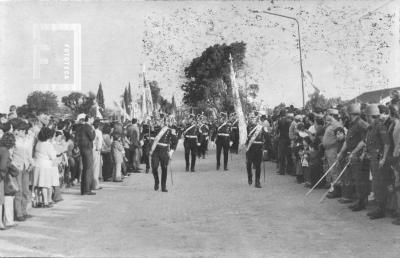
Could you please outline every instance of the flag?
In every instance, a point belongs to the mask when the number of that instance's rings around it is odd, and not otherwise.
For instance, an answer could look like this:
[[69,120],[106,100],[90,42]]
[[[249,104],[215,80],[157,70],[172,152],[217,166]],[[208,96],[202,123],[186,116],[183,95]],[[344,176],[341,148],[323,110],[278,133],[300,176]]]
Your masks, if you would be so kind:
[[306,76],[304,76],[305,81],[307,86],[311,86],[315,92],[317,92],[319,94],[321,92],[319,88],[315,86],[315,84],[313,82],[313,77],[310,71],[307,71],[306,74]]
[[[143,86],[144,90],[143,92],[143,96],[142,111],[144,116],[144,117],[151,116],[152,116],[154,110],[151,92],[150,88],[147,84],[145,74],[145,66],[143,63]],[[143,111],[144,109],[145,111],[144,113]]]
[[231,55],[229,56],[230,62],[230,76],[232,88],[233,97],[235,110],[236,113],[238,118],[239,128],[239,148],[244,149],[247,138],[247,132],[246,123],[240,99],[238,86],[236,83],[235,73],[234,71],[232,59]]

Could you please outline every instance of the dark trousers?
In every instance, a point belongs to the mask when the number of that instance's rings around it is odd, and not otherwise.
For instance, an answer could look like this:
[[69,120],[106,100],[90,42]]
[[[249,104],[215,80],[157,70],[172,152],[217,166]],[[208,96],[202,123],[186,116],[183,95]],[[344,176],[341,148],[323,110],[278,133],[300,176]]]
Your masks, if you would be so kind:
[[356,158],[354,158],[351,162],[349,166],[351,173],[355,186],[356,194],[358,201],[362,203],[362,204],[366,204],[368,195],[369,195],[370,190],[369,173],[369,160],[366,159],[361,161],[360,159]]
[[200,157],[200,154],[204,158],[207,151],[208,144],[208,140],[204,139],[201,143],[199,154]]
[[383,209],[386,207],[386,202],[388,195],[388,187],[391,183],[391,179],[390,168],[387,163],[381,168],[379,168],[379,160],[378,158],[374,158],[372,159],[371,159],[369,164],[372,175],[372,192],[374,192],[375,199],[379,207]]
[[142,163],[146,164],[146,169],[149,169],[150,167],[150,161],[149,152],[151,147],[149,142],[147,141],[145,141],[143,146],[142,149],[141,163]]
[[153,176],[154,176],[155,184],[157,186],[159,185],[158,166],[161,165],[161,188],[166,190],[167,171],[169,160],[168,152],[168,148],[167,147],[163,147],[157,146],[153,153],[151,157],[151,164]]
[[132,150],[128,148],[124,148],[125,152],[125,156],[127,161],[125,165],[127,170],[131,170],[133,167],[133,161],[132,156],[133,158],[132,151]]
[[70,162],[71,181],[75,180],[76,178],[79,182],[80,178],[81,170],[81,157],[75,157],[77,158],[73,158],[69,159],[73,162]]
[[[185,155],[186,169],[188,170],[190,165],[190,169],[193,170],[194,170],[196,161],[197,145],[197,141],[194,139],[185,139],[184,141]],[[189,158],[191,155],[191,162],[189,162]]]
[[93,150],[90,148],[81,148],[80,151],[82,159],[82,164],[83,166],[81,180],[81,194],[83,194],[87,193],[91,191],[93,175]]
[[251,148],[246,153],[246,163],[248,179],[250,181],[252,181],[252,169],[253,165],[255,169],[255,181],[256,183],[260,183],[261,165],[262,160],[263,156],[263,151],[261,146],[251,146]]
[[224,168],[228,169],[227,168],[229,151],[229,137],[219,136],[218,135],[216,142],[217,154],[216,152],[217,165],[218,169],[220,166],[220,162],[221,152],[223,149],[224,159]]
[[112,164],[112,156],[111,152],[104,152],[100,155],[102,155],[103,161],[102,170],[102,174],[103,180],[107,180],[112,178],[113,167]]
[[291,154],[290,145],[290,140],[288,139],[279,139],[278,147],[279,165],[279,173],[283,174],[288,173],[290,173],[293,167],[293,163]]

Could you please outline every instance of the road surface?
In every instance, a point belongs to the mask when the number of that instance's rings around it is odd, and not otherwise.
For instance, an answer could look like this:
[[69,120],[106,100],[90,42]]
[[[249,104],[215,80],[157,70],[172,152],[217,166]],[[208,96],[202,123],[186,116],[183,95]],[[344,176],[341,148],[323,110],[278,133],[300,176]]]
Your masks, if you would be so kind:
[[318,201],[324,190],[317,190],[308,197],[304,196],[306,189],[301,185],[295,184],[293,177],[275,175],[275,163],[266,163],[267,178],[261,190],[248,186],[243,155],[234,155],[229,162],[229,172],[215,171],[215,153],[211,152],[207,159],[198,161],[195,173],[184,173],[183,151],[175,152],[172,165],[174,186],[171,186],[170,173],[168,180],[168,193],[154,192],[153,187],[153,178],[151,174],[133,174],[122,183],[104,182],[102,190],[98,191],[96,196],[80,196],[78,186],[64,191],[64,201],[49,209],[31,209],[30,211],[35,217],[7,231],[0,231],[0,256],[114,257],[400,257],[400,227],[392,226],[390,218],[373,221],[368,219],[365,212],[353,213],[335,200],[328,200],[319,205]]

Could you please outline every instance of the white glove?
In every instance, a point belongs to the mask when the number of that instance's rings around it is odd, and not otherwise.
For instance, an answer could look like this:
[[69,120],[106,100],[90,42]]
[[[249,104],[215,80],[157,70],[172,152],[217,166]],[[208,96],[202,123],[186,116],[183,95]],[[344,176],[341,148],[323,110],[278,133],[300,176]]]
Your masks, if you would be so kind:
[[174,150],[170,150],[168,154],[169,158],[172,159],[172,156],[174,152]]
[[232,140],[231,142],[230,140],[229,146],[231,147],[233,144]]
[[202,143],[197,143],[197,146],[200,146],[201,144]]
[[144,145],[144,141],[142,140],[140,140],[140,146],[143,146]]

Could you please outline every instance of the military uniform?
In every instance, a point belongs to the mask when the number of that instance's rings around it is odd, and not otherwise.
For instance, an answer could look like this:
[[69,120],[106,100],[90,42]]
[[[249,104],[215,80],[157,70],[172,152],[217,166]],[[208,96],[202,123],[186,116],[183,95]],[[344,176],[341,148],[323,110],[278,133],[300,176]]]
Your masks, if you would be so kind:
[[369,162],[369,168],[372,174],[372,192],[374,192],[376,203],[377,201],[378,208],[374,211],[368,214],[372,218],[379,218],[384,216],[385,209],[387,196],[387,188],[390,183],[391,176],[390,171],[387,162],[381,168],[379,165],[380,160],[383,156],[384,150],[385,145],[389,146],[390,142],[389,136],[388,136],[385,125],[381,121],[377,121],[368,128],[365,143],[366,143],[365,150],[365,155]]
[[228,170],[228,160],[229,150],[231,138],[231,134],[230,125],[226,122],[224,122],[217,127],[213,134],[212,140],[215,141],[216,145],[216,149],[217,153],[216,152],[217,166],[217,170],[219,170],[220,166],[220,162],[221,152],[223,149],[224,159],[224,171]]
[[[352,181],[347,180],[347,184],[346,187],[350,187],[349,183],[354,183],[356,191],[358,202],[354,205],[349,207],[355,211],[357,211],[365,208],[369,191],[369,174],[364,168],[368,167],[368,164],[365,164],[367,161],[360,158],[361,152],[357,153],[353,153],[350,163],[346,172],[348,177],[346,177]],[[361,117],[357,117],[354,121],[351,122],[348,131],[345,142],[346,142],[346,149],[349,153],[353,152],[359,143],[365,139],[366,132],[368,127],[368,123],[361,119]]]
[[199,137],[200,144],[198,154],[202,156],[204,160],[205,156],[206,152],[207,152],[210,129],[208,125],[206,124],[202,124],[199,126],[200,138]]
[[247,130],[248,134],[246,144],[247,148],[246,155],[246,163],[248,178],[248,182],[250,186],[252,182],[252,168],[254,165],[255,171],[255,187],[261,188],[260,180],[261,168],[261,163],[263,160],[263,151],[268,149],[268,134],[261,125],[253,125],[248,126]]
[[233,122],[231,128],[232,142],[233,142],[231,147],[230,149],[231,153],[232,153],[238,154],[239,144],[239,123],[237,119],[234,121]]
[[[143,124],[142,127],[141,139],[143,142],[142,150],[141,163],[146,165],[146,173],[148,173],[150,169],[150,156],[149,154],[151,147],[152,140],[154,139],[154,129],[152,134],[151,129],[151,128],[150,124]],[[153,134],[153,138],[152,136]]]
[[[185,159],[186,165],[186,170],[188,173],[190,167],[191,172],[195,172],[195,168],[196,158],[199,141],[199,131],[198,127],[194,124],[192,125],[188,125],[184,130],[182,134],[184,138]],[[190,163],[189,159],[191,155],[191,161]]]
[[159,185],[158,166],[161,165],[161,187],[163,192],[167,192],[166,186],[167,174],[167,169],[169,162],[170,158],[169,153],[170,150],[175,150],[178,142],[176,131],[172,129],[167,126],[161,127],[157,126],[155,130],[156,135],[152,144],[151,151],[150,150],[151,156],[151,164],[153,176],[155,181],[154,188],[156,191],[159,189]]

